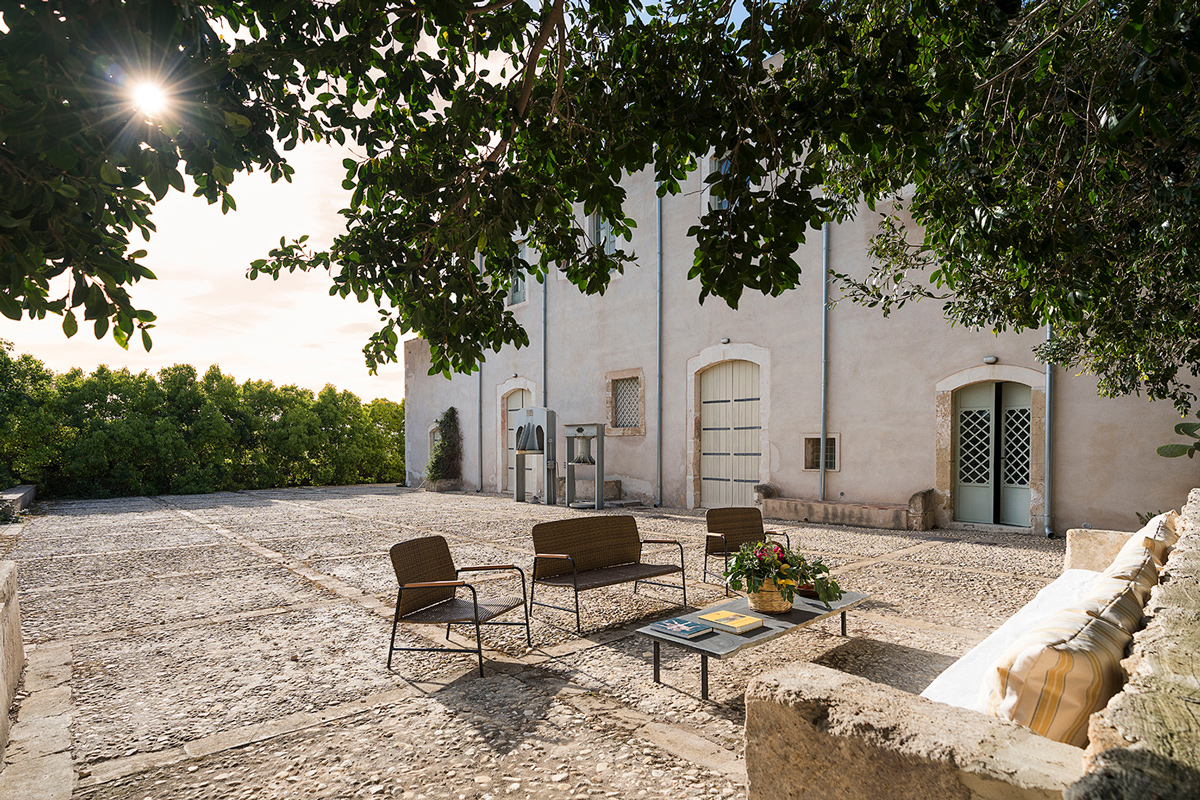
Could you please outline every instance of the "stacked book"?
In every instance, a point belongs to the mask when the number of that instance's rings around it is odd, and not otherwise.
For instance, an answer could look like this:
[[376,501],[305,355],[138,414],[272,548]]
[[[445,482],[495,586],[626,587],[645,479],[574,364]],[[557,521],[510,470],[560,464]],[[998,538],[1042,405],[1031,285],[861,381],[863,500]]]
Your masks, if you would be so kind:
[[763,624],[763,619],[730,611],[718,611],[698,616],[704,622],[719,630],[735,633],[743,633],[760,628]]
[[649,627],[655,631],[686,639],[692,639],[712,631],[712,626],[680,618],[672,618],[652,623]]

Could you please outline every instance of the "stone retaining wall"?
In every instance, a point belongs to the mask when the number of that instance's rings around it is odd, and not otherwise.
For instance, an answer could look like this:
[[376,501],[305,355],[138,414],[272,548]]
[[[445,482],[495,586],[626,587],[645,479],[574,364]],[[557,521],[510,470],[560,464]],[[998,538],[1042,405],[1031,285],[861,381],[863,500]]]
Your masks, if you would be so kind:
[[9,712],[25,661],[21,637],[20,616],[17,595],[17,575],[16,564],[11,561],[0,561],[0,768],[4,762],[4,753],[9,734]]
[[19,513],[32,504],[35,498],[36,490],[35,485],[20,485],[0,492],[0,507],[6,508],[13,514]]

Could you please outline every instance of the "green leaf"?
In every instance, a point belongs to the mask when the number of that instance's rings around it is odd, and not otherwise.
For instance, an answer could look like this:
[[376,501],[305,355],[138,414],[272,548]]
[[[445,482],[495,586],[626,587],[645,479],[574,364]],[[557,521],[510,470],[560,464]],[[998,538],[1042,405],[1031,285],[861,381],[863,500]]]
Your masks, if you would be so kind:
[[110,161],[106,161],[101,165],[100,172],[100,177],[106,183],[117,186],[122,185],[123,181],[120,171]]
[[65,335],[69,338],[73,337],[76,333],[78,329],[77,319],[72,311],[67,311],[64,317],[62,326]]
[[1156,449],[1156,453],[1160,456],[1170,458],[1174,458],[1191,454],[1194,448],[1191,445],[1177,444],[1169,444],[1161,446]]
[[20,304],[13,298],[0,290],[0,313],[6,317],[15,321],[20,321],[22,317],[22,309]]

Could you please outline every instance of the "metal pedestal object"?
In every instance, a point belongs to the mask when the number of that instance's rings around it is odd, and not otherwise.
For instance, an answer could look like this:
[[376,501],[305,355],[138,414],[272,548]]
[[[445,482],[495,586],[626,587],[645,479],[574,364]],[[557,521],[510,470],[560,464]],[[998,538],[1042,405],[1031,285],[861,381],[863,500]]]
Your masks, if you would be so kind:
[[530,455],[542,455],[545,466],[545,505],[556,505],[556,413],[547,408],[530,407],[516,410],[517,424],[514,473],[514,501],[525,502],[526,497],[525,474],[525,456]]
[[[594,509],[604,509],[604,423],[578,423],[566,425],[565,504],[571,508],[576,501],[575,474],[577,466],[594,466],[595,474],[595,496]],[[595,439],[595,454],[593,459],[591,453],[591,442]],[[576,452],[576,441],[582,445],[578,454]]]

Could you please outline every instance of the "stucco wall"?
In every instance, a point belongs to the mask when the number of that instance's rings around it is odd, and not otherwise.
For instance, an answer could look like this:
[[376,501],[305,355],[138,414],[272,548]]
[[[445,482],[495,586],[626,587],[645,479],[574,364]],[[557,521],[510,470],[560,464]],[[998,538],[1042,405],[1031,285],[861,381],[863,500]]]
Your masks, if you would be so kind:
[[[913,493],[938,486],[939,451],[938,383],[953,375],[982,366],[985,355],[1035,376],[1033,504],[1040,515],[1044,370],[1031,351],[1044,337],[1043,331],[998,335],[947,326],[936,302],[907,305],[886,319],[877,311],[842,302],[829,312],[828,433],[840,435],[841,469],[826,474],[826,499],[868,503],[905,503]],[[688,364],[715,348],[762,350],[770,363],[770,384],[762,386],[764,410],[769,408],[763,474],[789,497],[816,498],[819,473],[802,469],[802,437],[820,431],[821,317],[821,233],[814,230],[798,254],[803,285],[775,299],[747,291],[735,312],[716,298],[698,306],[699,285],[686,279],[694,253],[687,234],[705,203],[699,174],[693,176],[682,195],[663,200],[662,503],[679,508],[695,502],[694,411],[688,404],[693,381]],[[528,287],[528,300],[513,310],[530,335],[531,346],[490,355],[482,371],[484,489],[497,489],[502,453],[496,388],[516,376],[534,387],[534,404],[542,404],[542,393],[562,424],[606,420],[605,374],[640,368],[645,380],[645,434],[606,438],[607,479],[621,480],[627,496],[655,500],[658,390],[656,379],[656,223],[653,181],[644,172],[628,180],[631,212],[638,222],[632,241],[619,246],[639,258],[638,264],[614,279],[604,296],[586,297],[558,273]],[[1171,407],[1137,398],[1099,399],[1092,379],[1059,369],[1055,374],[1052,514],[1055,530],[1084,526],[1125,529],[1136,526],[1132,512],[1164,509],[1195,482],[1195,465],[1156,457],[1153,448],[1172,439],[1177,416]],[[478,484],[478,376],[427,377],[428,352],[420,341],[406,346],[407,458],[411,483],[427,462],[427,428],[446,405],[457,405],[463,420],[467,484]],[[831,268],[860,276],[870,267],[865,248],[879,216],[865,209],[857,220],[831,228]],[[543,293],[546,297],[547,341],[542,342]],[[944,525],[953,517],[948,507],[939,520]]]

